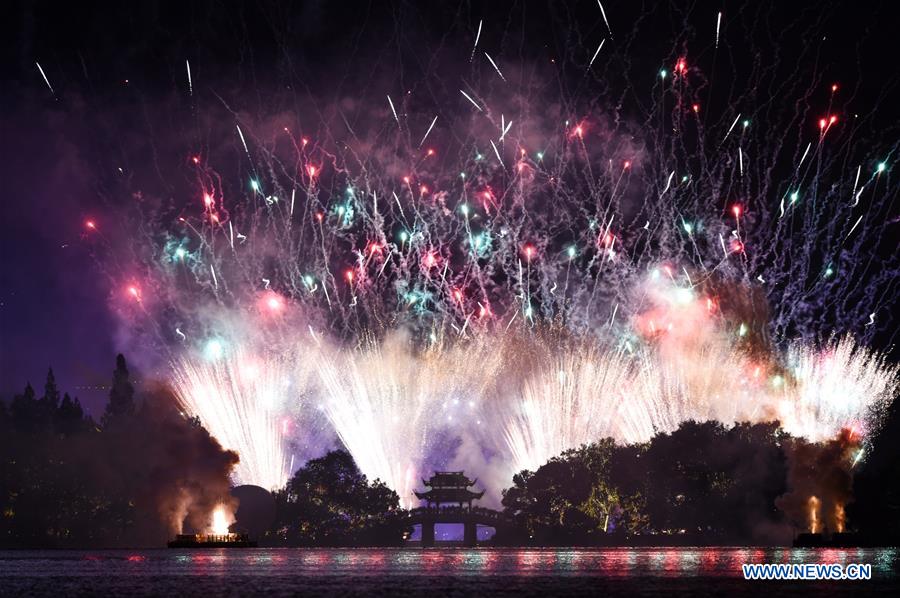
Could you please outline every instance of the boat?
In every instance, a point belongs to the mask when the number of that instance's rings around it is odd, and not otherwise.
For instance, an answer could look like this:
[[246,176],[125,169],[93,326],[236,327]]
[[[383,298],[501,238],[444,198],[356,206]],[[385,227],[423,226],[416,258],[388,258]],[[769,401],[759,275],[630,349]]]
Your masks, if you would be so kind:
[[257,547],[257,542],[250,539],[248,535],[243,533],[227,533],[225,534],[178,534],[174,540],[168,542],[168,548],[253,548]]

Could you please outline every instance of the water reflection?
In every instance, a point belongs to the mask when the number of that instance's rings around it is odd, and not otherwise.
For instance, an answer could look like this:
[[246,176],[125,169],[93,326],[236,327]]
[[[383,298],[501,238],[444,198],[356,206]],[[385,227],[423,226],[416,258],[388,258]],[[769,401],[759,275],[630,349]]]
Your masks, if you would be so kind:
[[878,549],[690,548],[529,549],[298,549],[264,549],[192,551],[161,550],[127,551],[0,551],[0,577],[26,577],[59,576],[75,577],[176,575],[181,576],[255,576],[286,575],[306,578],[351,575],[380,577],[451,576],[475,577],[489,575],[524,577],[544,576],[589,577],[616,579],[649,577],[666,578],[741,578],[741,565],[745,563],[872,563],[874,578],[897,579],[900,575],[900,556],[894,548]]

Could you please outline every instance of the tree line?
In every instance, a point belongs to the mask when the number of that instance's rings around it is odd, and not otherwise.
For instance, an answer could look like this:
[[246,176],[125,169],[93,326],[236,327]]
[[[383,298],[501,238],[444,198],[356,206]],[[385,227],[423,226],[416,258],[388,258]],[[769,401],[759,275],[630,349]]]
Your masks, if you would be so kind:
[[202,526],[212,505],[229,496],[229,473],[238,459],[235,453],[224,450],[197,421],[181,414],[173,395],[164,388],[151,388],[137,397],[124,356],[118,355],[108,401],[99,423],[85,413],[78,399],[60,393],[51,368],[40,397],[29,384],[8,403],[0,401],[0,547],[160,546],[186,521],[190,525]]
[[774,423],[737,425],[729,429],[717,422],[688,422],[671,433],[660,433],[645,444],[620,445],[608,438],[565,452],[534,471],[524,471],[514,476],[513,485],[502,493],[505,510],[516,521],[516,526],[496,539],[505,543],[546,544],[597,544],[649,540],[654,543],[733,542],[790,542],[793,529],[785,514],[776,505],[776,500],[787,492],[788,461],[784,446],[793,440]]
[[[621,445],[608,438],[563,452],[534,471],[518,472],[502,492],[504,513],[511,524],[498,530],[494,543],[512,545],[687,544],[695,543],[784,544],[808,525],[808,494],[849,520],[846,528],[897,534],[900,507],[897,417],[893,410],[881,435],[862,443],[846,435],[826,443],[810,443],[786,434],[776,422],[725,426],[717,422],[686,422],[670,433],[660,433],[644,444]],[[181,529],[203,531],[215,504],[230,501],[230,474],[239,456],[222,448],[197,419],[181,413],[173,394],[162,386],[135,393],[124,356],[118,355],[107,406],[98,423],[85,413],[78,399],[60,393],[51,369],[40,396],[30,384],[7,403],[0,400],[0,547],[160,546]],[[410,531],[396,493],[378,480],[367,480],[346,451],[336,450],[304,464],[275,495],[275,522],[259,541],[266,544],[308,546],[400,546]]]

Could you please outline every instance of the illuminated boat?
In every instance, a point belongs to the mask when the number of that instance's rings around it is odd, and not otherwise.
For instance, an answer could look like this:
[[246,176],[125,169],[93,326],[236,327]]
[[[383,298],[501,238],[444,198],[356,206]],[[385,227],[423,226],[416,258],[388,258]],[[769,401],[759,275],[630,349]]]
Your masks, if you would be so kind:
[[239,533],[227,533],[225,534],[178,534],[174,540],[168,542],[168,548],[253,548],[257,547],[257,542],[250,539],[247,534]]

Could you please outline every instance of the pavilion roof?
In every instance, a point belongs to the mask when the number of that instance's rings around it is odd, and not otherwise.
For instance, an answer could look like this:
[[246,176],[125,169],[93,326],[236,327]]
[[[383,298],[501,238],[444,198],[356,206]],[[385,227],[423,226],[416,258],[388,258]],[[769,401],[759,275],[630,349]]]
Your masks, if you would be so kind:
[[462,471],[454,472],[440,472],[436,472],[429,480],[423,480],[423,485],[433,488],[466,488],[475,484],[477,480],[470,480]]

